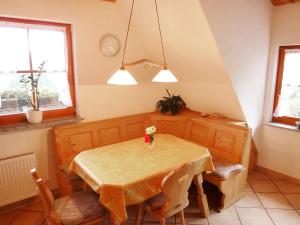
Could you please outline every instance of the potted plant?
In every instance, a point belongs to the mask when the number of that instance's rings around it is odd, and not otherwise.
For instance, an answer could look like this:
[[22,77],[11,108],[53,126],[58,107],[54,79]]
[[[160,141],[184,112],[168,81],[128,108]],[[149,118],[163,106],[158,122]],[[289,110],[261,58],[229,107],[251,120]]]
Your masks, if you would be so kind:
[[165,89],[168,95],[166,98],[164,95],[163,99],[159,100],[156,105],[156,111],[160,111],[162,113],[170,112],[173,115],[175,115],[181,111],[185,109],[186,109],[186,105],[182,98],[179,96],[171,95],[167,89]]
[[21,77],[20,81],[19,81],[25,90],[26,96],[27,101],[31,104],[32,108],[32,109],[27,110],[26,115],[26,117],[29,123],[40,123],[42,120],[43,116],[42,112],[39,107],[40,107],[40,102],[39,83],[40,77],[44,71],[43,70],[46,60],[39,65],[38,69],[39,69],[37,74],[23,74]]

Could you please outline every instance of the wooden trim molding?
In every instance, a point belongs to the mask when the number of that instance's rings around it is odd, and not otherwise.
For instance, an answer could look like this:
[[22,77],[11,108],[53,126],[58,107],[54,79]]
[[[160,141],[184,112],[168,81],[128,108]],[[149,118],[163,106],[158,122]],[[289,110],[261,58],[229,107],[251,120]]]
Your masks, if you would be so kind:
[[272,4],[275,6],[277,6],[287,4],[295,3],[300,2],[300,0],[271,0]]
[[256,166],[256,170],[267,175],[273,179],[275,180],[279,180],[286,181],[290,183],[297,184],[295,185],[300,185],[300,179],[295,178],[272,170],[259,166]]

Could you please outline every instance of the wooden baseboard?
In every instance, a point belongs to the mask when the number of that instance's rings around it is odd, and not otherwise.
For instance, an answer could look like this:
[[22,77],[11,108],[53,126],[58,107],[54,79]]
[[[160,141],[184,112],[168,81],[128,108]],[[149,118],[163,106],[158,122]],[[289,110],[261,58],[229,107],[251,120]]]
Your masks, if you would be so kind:
[[[33,204],[33,203],[41,201],[39,195],[38,195],[16,202],[0,207],[0,213],[7,212],[5,211],[10,211],[18,208],[22,208],[26,206],[27,205]],[[55,199],[58,197],[59,197],[59,192],[58,188],[56,188],[52,190],[51,191]]]
[[257,171],[261,172],[265,174],[273,179],[286,181],[297,185],[300,185],[300,179],[299,179],[285,175],[281,173],[265,168],[257,165],[256,167],[256,171]]

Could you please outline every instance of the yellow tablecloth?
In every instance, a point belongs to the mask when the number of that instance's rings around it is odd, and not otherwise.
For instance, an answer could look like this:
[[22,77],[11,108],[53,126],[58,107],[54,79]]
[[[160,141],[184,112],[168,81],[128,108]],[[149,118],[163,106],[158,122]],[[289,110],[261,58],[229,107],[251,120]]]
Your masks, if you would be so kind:
[[78,174],[86,182],[90,185],[93,190],[100,194],[100,202],[114,214],[118,220],[122,222],[127,219],[126,209],[126,205],[137,204],[161,192],[161,184],[162,180],[167,173],[173,169],[187,162],[195,161],[197,174],[206,171],[210,171],[214,169],[208,149],[171,135],[163,134],[156,134],[152,151],[149,145],[144,143],[144,138],[139,138],[119,143],[82,152],[76,156],[70,165],[70,170]]

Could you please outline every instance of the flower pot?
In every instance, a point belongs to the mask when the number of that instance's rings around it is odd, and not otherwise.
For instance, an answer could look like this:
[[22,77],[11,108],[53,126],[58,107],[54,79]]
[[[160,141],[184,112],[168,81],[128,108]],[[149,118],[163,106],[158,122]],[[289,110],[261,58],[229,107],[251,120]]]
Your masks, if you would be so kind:
[[40,123],[42,122],[43,116],[42,111],[38,110],[40,111],[28,110],[26,114],[26,117],[28,122],[33,124]]

